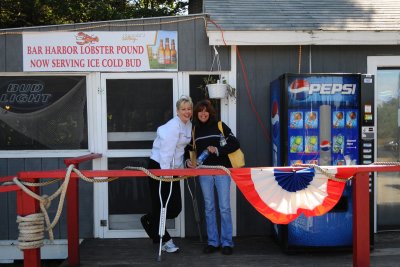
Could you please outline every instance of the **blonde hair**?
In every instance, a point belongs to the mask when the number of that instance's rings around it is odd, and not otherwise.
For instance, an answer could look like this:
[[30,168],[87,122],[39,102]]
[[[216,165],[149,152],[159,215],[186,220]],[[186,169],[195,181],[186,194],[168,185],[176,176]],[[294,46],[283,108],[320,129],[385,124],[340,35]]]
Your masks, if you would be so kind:
[[184,95],[182,95],[178,100],[176,103],[176,107],[178,111],[179,109],[183,103],[189,103],[193,108],[193,103],[191,97]]

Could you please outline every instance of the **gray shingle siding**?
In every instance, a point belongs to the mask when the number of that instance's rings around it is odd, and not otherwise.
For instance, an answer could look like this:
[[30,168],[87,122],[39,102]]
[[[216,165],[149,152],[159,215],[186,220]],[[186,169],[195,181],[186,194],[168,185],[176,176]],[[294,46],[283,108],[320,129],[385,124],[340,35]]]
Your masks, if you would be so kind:
[[[283,0],[204,0],[204,13],[210,14],[212,20],[216,21],[220,25],[223,30],[268,30],[272,31],[305,30],[340,31],[340,30],[353,31],[376,30],[395,31],[400,30],[400,1],[396,0]],[[210,25],[210,30],[215,30],[214,25]]]
[[[22,32],[29,31],[38,31],[67,30],[76,31],[84,29],[92,31],[140,31],[169,30],[178,32],[178,37],[179,71],[209,71],[213,57],[213,49],[209,44],[206,34],[204,14],[195,15],[138,19],[99,22],[50,26],[42,26],[0,30],[0,72],[23,72],[22,43]],[[220,69],[225,70],[230,70],[230,47],[221,47],[220,55],[222,64]]]
[[189,0],[189,4],[188,11],[189,14],[195,14],[202,13],[203,5],[203,0]]

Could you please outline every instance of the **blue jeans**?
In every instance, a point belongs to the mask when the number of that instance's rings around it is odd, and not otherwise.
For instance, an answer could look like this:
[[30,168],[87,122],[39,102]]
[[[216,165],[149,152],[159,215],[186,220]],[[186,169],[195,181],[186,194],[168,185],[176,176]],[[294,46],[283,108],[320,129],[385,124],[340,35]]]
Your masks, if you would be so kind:
[[[199,180],[204,198],[208,240],[208,244],[216,247],[223,246],[228,246],[233,247],[232,234],[232,223],[230,203],[230,188],[231,178],[228,176],[199,176]],[[215,201],[214,186],[216,187],[217,191],[221,223],[220,238],[217,225]]]

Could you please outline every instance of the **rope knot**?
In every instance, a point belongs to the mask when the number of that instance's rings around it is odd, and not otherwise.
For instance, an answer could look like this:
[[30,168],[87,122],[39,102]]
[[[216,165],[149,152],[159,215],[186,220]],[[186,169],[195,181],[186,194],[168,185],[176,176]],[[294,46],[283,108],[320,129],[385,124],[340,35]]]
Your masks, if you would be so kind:
[[51,200],[48,195],[44,195],[40,196],[42,197],[40,200],[41,204],[46,208],[44,209],[48,209],[51,205]]
[[353,178],[352,176],[347,178],[343,178],[335,177],[335,175],[315,164],[307,164],[298,163],[291,165],[294,167],[304,167],[313,168],[321,173],[327,177],[328,179],[339,182],[344,182],[344,183]]

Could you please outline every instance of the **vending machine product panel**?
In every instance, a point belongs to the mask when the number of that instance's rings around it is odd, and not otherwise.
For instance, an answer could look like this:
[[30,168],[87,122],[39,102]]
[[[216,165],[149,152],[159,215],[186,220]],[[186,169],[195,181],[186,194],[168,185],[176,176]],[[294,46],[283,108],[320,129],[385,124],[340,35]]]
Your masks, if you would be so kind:
[[[320,166],[371,164],[374,160],[374,90],[373,76],[362,74],[329,74],[284,74],[270,84],[271,96],[271,118],[272,158],[274,166],[290,166],[296,164],[316,164]],[[350,180],[346,185],[342,197],[334,208],[324,216],[308,217],[302,215],[287,225],[274,225],[274,233],[285,249],[296,248],[315,248],[352,247],[352,186]],[[372,175],[370,181],[371,189],[370,196],[373,201]],[[373,219],[373,206],[371,201],[370,210]]]

